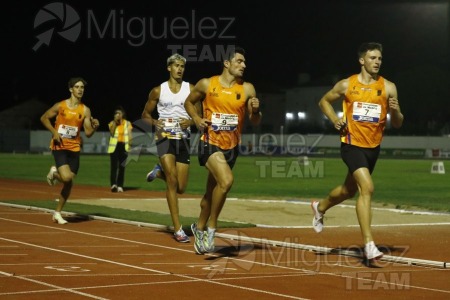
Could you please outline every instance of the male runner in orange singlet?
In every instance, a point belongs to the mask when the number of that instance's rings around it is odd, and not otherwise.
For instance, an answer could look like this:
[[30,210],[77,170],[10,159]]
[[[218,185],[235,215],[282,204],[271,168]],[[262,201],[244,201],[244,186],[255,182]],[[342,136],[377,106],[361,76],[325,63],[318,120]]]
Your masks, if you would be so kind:
[[[73,180],[79,169],[79,158],[81,147],[81,139],[80,132],[83,127],[87,137],[91,137],[95,132],[99,125],[99,121],[91,116],[91,112],[89,108],[81,102],[84,92],[86,81],[82,78],[76,77],[70,79],[68,83],[69,90],[71,94],[70,98],[56,103],[42,115],[40,119],[42,123],[52,134],[52,139],[50,145],[51,150],[55,160],[56,166],[52,166],[47,176],[47,181],[49,185],[53,185],[58,181],[62,182],[63,184],[56,210],[53,215],[53,221],[59,224],[67,224],[66,220],[62,218],[61,212],[66,202],[70,195],[73,184]],[[56,117],[55,125],[53,127],[51,120]]]
[[[371,175],[374,169],[378,157],[388,112],[391,117],[391,123],[394,128],[400,128],[404,118],[400,108],[395,84],[378,75],[382,61],[382,45],[378,43],[363,43],[358,50],[358,57],[362,72],[340,81],[320,99],[319,106],[323,112],[341,134],[341,156],[348,168],[348,172],[343,184],[336,187],[329,193],[328,197],[320,201],[313,201],[311,205],[314,212],[313,227],[316,232],[321,232],[323,228],[323,214],[332,207],[352,197],[359,191],[356,207],[356,211],[364,242],[364,255],[369,260],[381,258],[383,254],[374,244],[371,228],[371,200],[374,190],[374,186]],[[339,118],[332,107],[332,103],[343,98],[343,117]]]
[[[189,95],[185,102],[186,111],[191,116],[199,130],[203,132],[198,148],[198,153],[200,165],[205,166],[208,171],[206,192],[201,201],[201,211],[197,223],[191,225],[195,240],[194,247],[197,254],[214,251],[214,239],[218,218],[234,180],[232,170],[237,158],[242,128],[246,114],[253,125],[258,125],[262,117],[259,100],[256,96],[256,91],[252,84],[243,80],[244,71],[246,67],[245,52],[242,48],[235,47],[223,60],[223,70],[221,75],[201,79],[195,86],[193,91]],[[194,104],[202,100],[203,112],[203,117],[198,114]]]

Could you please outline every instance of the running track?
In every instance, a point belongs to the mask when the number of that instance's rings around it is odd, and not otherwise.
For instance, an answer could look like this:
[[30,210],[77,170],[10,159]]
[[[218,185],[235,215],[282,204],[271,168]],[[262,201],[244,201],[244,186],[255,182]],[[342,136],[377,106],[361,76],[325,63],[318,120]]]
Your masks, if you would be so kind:
[[[358,255],[343,255],[338,253],[349,251],[359,252],[361,245],[354,244],[360,237],[359,228],[329,228],[320,234],[316,234],[310,229],[251,228],[219,230],[219,235],[216,239],[216,252],[209,255],[196,255],[193,251],[193,243],[181,244],[174,241],[165,229],[154,227],[145,227],[72,216],[68,225],[58,225],[51,222],[51,215],[47,212],[0,205],[0,299],[9,299],[132,299],[349,299],[450,299],[450,272],[448,268],[382,261],[368,267]],[[384,243],[380,247],[388,256],[445,262],[450,261],[449,247],[450,224],[431,225],[425,226],[403,226],[391,228],[374,228],[374,232]],[[313,245],[314,249],[321,247],[334,250],[330,253],[311,251],[295,247],[295,245]],[[11,189],[13,185],[9,184],[3,188]]]

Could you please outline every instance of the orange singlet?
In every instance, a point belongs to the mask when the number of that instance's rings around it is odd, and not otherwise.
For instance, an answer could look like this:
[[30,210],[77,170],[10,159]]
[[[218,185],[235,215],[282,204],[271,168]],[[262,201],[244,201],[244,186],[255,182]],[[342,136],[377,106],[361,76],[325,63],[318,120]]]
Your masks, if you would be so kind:
[[243,83],[236,83],[230,88],[226,88],[221,85],[219,81],[219,76],[215,76],[210,78],[210,83],[203,104],[203,118],[210,120],[212,122],[205,133],[201,136],[201,140],[225,150],[231,149],[240,143],[241,133],[242,127],[244,120],[246,108],[246,101],[247,97],[244,92],[244,88]]
[[381,144],[384,129],[386,124],[388,105],[385,88],[384,78],[379,76],[377,81],[368,85],[363,84],[358,81],[358,75],[352,75],[349,79],[349,84],[343,103],[343,112],[345,121],[347,124],[347,129],[344,135],[341,136],[341,142],[365,148],[374,148]]
[[62,137],[62,144],[54,144],[53,139],[51,140],[50,147],[53,150],[67,150],[77,152],[81,151],[80,146],[81,141],[80,132],[81,128],[82,128],[85,116],[85,108],[84,104],[80,103],[73,109],[69,108],[67,104],[67,99],[60,102],[59,109],[55,124],[55,128]]

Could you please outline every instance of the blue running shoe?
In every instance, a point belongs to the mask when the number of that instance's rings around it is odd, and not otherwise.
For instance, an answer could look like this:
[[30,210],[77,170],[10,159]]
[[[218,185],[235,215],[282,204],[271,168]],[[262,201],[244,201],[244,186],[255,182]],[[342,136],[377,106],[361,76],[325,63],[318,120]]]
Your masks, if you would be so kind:
[[191,225],[191,229],[194,237],[194,248],[196,253],[201,255],[205,253],[205,250],[203,246],[204,232],[197,229],[197,225],[195,223]]
[[158,172],[162,172],[162,168],[160,164],[156,164],[152,171],[149,172],[146,177],[147,182],[152,182],[155,178],[156,180],[157,176]]

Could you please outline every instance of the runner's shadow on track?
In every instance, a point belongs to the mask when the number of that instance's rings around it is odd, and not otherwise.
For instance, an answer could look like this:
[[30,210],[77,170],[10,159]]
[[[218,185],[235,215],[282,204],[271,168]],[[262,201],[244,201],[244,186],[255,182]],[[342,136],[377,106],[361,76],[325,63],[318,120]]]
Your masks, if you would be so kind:
[[90,221],[92,220],[89,216],[85,215],[75,214],[74,215],[66,216],[63,218],[70,223],[78,223]]
[[128,186],[123,188],[124,190],[124,192],[129,191],[135,190],[139,190],[141,188],[137,187],[132,187]]
[[220,246],[216,246],[216,251],[214,252],[215,256],[212,256],[205,259],[206,260],[215,260],[226,257],[239,257],[246,256],[250,254],[250,252],[257,250],[261,250],[263,248],[261,245],[257,245],[249,243],[250,244],[241,244],[238,246],[226,246],[222,247]]

